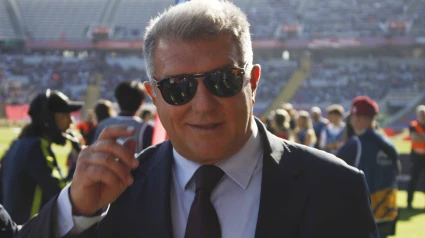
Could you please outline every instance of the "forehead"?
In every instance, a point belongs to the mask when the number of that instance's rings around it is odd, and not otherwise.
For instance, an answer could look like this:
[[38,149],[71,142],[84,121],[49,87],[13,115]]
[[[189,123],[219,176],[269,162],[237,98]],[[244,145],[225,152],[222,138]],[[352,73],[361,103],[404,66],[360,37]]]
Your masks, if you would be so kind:
[[221,35],[214,39],[210,40],[182,41],[174,41],[167,39],[161,39],[157,42],[154,55],[155,69],[154,78],[158,79],[181,74],[187,74],[207,72],[214,69],[226,66],[237,66],[240,60],[238,47],[233,37],[229,35]]

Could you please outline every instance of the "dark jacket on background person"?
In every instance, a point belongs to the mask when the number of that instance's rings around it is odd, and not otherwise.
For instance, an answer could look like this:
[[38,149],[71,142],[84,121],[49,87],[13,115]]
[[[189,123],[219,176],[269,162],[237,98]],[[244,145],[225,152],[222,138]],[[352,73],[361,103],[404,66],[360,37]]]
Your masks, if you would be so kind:
[[39,137],[24,137],[13,142],[10,148],[4,157],[2,162],[3,178],[2,177],[4,199],[3,197],[3,204],[5,208],[9,213],[13,220],[19,224],[23,224],[29,220],[32,216],[38,213],[42,206],[59,192],[65,185],[64,178],[57,163],[56,158],[52,151],[48,141]]
[[344,160],[350,165],[362,170],[365,174],[371,196],[371,204],[375,219],[379,226],[387,222],[391,231],[386,233],[387,235],[394,234],[395,230],[395,226],[398,216],[398,210],[396,200],[398,187],[397,180],[397,176],[399,172],[399,165],[400,163],[397,151],[391,142],[375,129],[370,128],[365,130],[359,136],[355,136],[342,146],[336,155]]

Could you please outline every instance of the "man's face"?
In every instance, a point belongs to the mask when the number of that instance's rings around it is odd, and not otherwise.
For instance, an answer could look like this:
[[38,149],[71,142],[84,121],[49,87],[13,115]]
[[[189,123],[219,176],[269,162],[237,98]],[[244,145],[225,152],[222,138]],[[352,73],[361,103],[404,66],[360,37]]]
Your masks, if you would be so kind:
[[[203,79],[198,79],[198,85],[194,98],[186,104],[178,106],[171,105],[164,101],[160,90],[156,87],[156,97],[153,97],[153,102],[156,106],[159,117],[176,151],[186,158],[199,163],[208,164],[214,164],[231,156],[241,149],[252,133],[251,127],[253,106],[255,97],[255,93],[260,75],[260,68],[257,64],[251,72],[245,72],[244,83],[241,91],[234,96],[225,98],[216,96],[209,92],[202,82]],[[211,41],[193,41],[187,42],[163,40],[158,40],[155,52],[155,71],[154,78],[159,80],[170,76],[209,72],[215,69],[234,66],[244,67],[238,64],[240,60],[237,47],[232,37],[222,35]],[[152,96],[152,89],[149,84],[145,83],[148,93]]]
[[55,121],[58,128],[61,132],[65,132],[69,127],[71,125],[72,121],[70,113],[55,113]]

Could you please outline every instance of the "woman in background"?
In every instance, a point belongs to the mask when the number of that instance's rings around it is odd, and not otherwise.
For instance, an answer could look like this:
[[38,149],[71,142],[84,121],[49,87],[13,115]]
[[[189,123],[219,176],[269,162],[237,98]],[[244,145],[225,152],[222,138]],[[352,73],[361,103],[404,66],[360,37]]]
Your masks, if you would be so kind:
[[281,138],[289,140],[291,138],[290,123],[289,125],[290,120],[290,116],[289,116],[288,112],[282,109],[278,109],[276,110],[271,112],[270,116],[269,117],[269,121],[270,131],[277,136]]
[[307,111],[300,111],[298,112],[299,116],[297,122],[297,126],[295,130],[295,141],[298,143],[308,146],[313,147],[316,142],[316,136],[313,128],[312,121],[310,115]]

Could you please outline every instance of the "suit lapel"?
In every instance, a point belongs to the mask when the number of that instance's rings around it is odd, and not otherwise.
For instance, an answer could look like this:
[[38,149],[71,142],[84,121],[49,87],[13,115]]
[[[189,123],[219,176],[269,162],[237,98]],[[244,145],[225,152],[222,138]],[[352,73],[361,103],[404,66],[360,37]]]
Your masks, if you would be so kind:
[[[157,237],[172,238],[171,206],[170,197],[170,188],[171,180],[173,155],[172,154],[172,144],[167,140],[155,154],[152,163],[152,165],[147,168],[143,168],[138,171],[140,173],[135,181],[134,187],[137,191],[134,197],[133,207],[135,212],[133,218],[138,221],[142,220],[142,223],[139,222],[135,223],[133,228],[137,229],[136,234],[140,234],[139,237],[143,234],[144,237]],[[143,162],[144,157],[138,159]],[[142,214],[142,219],[139,218]]]
[[257,224],[255,237],[259,238],[264,237],[295,237],[299,236],[300,228],[304,208],[307,201],[307,194],[305,177],[303,176],[301,160],[297,159],[296,150],[291,151],[292,147],[267,131],[262,123],[257,120],[257,124],[262,138],[264,151],[263,156],[263,167],[261,191],[260,204]]

